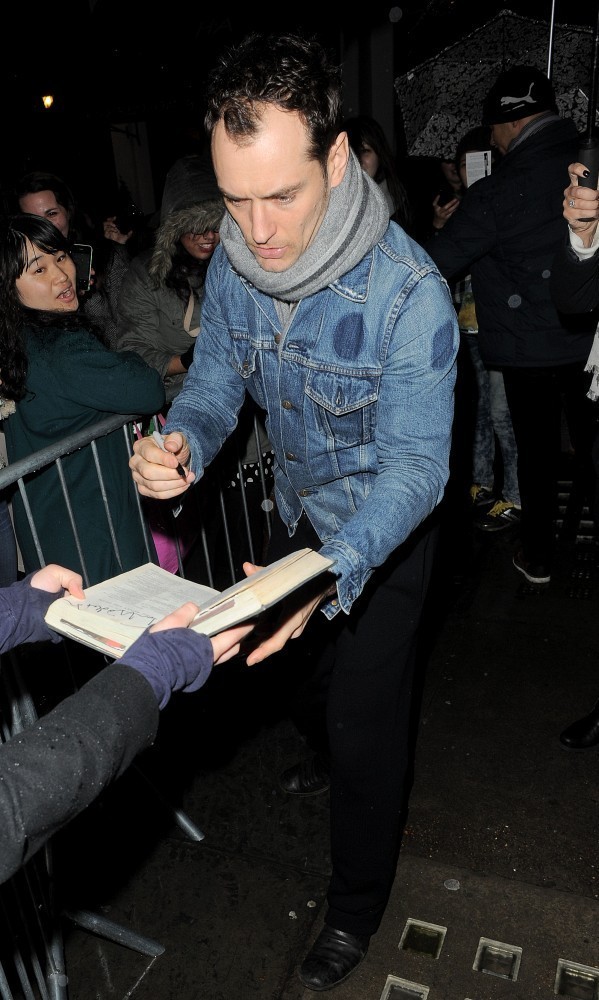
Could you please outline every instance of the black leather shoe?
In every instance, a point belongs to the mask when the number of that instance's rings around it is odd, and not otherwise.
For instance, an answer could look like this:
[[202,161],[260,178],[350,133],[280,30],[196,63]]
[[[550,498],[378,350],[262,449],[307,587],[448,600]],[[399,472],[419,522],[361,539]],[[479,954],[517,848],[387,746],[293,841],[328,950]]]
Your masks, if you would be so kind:
[[316,795],[327,791],[330,786],[330,780],[328,763],[323,754],[316,754],[311,758],[301,761],[281,774],[279,780],[279,785],[284,792],[295,795],[304,796]]
[[346,979],[358,966],[367,954],[370,938],[356,936],[325,925],[301,966],[299,972],[299,979],[305,987],[314,991],[323,991],[333,988]]
[[599,745],[599,700],[593,709],[588,715],[573,723],[562,732],[559,738],[563,748],[571,750],[580,750],[589,749]]

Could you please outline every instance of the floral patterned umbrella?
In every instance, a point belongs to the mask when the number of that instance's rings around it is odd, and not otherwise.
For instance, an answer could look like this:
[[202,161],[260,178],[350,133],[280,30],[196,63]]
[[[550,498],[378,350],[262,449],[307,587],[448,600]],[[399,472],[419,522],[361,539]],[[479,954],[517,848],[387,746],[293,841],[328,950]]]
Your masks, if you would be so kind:
[[[505,9],[476,30],[395,79],[395,89],[403,120],[407,155],[452,158],[461,136],[480,123],[483,100],[499,73],[513,65],[532,65],[548,73],[551,27],[546,21],[525,17]],[[582,133],[587,125],[588,105],[591,84],[593,35],[592,28],[560,24],[553,27],[550,75],[555,90],[560,114],[573,118]]]

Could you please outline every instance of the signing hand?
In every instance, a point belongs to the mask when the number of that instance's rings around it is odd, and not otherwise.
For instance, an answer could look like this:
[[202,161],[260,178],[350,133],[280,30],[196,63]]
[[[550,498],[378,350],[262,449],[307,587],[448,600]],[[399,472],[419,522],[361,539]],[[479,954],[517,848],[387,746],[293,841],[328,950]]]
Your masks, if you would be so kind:
[[82,578],[80,574],[56,564],[50,564],[38,571],[31,577],[30,586],[48,593],[56,593],[64,589],[73,597],[80,600],[86,598],[82,587]]
[[[185,468],[191,454],[183,434],[175,432],[164,437],[164,450],[161,449],[151,437],[144,437],[136,441],[133,446],[133,455],[128,462],[139,491],[143,495],[160,499],[169,499],[184,493],[195,479],[195,474]],[[178,466],[185,472],[184,478],[178,470]]]
[[586,248],[590,246],[596,231],[599,218],[599,192],[594,188],[579,186],[579,179],[588,175],[590,171],[581,163],[577,162],[569,165],[568,170],[571,184],[564,190],[563,209],[563,215],[568,223],[570,230],[580,236]]

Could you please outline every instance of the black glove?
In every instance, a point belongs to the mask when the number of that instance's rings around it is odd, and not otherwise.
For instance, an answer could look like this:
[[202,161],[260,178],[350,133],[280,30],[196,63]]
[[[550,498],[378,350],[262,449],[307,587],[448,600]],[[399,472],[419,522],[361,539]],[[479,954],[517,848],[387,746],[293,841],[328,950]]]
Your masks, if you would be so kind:
[[187,372],[193,360],[194,351],[195,345],[195,341],[190,348],[186,352],[180,356],[180,361]]

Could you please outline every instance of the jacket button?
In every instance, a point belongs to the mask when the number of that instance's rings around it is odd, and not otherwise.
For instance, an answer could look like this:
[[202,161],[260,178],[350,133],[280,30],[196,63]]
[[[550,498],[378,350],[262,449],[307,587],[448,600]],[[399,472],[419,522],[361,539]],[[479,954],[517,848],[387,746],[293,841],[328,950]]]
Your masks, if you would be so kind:
[[293,409],[293,404],[288,400],[283,400],[282,403],[282,407],[287,410],[289,410]]
[[286,452],[285,455],[286,458],[291,461],[294,461],[296,457],[294,453],[290,452]]
[[299,491],[299,496],[305,497],[310,495],[311,491],[308,489],[303,489]]
[[274,337],[274,341],[277,345],[281,342],[282,336],[281,338],[281,334],[276,334]]

